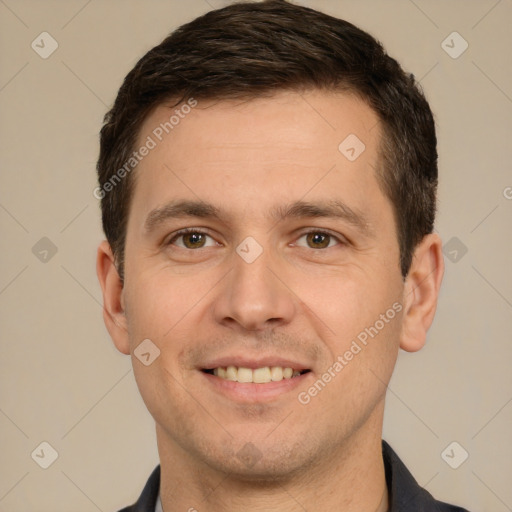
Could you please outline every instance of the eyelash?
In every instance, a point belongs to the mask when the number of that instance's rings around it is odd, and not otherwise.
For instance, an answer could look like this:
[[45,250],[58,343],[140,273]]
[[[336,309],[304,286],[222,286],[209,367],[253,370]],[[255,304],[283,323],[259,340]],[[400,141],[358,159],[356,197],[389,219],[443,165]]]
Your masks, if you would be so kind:
[[[213,238],[209,233],[199,228],[184,228],[174,234],[170,240],[165,245],[172,245],[179,238],[184,235],[192,233],[197,234],[209,236],[211,238]],[[310,229],[310,230],[302,232],[297,239],[297,240],[312,233],[317,234],[326,235],[337,241],[341,245],[348,245],[348,243],[345,239],[341,239],[340,236],[334,234],[328,231],[324,230],[314,229]],[[196,251],[199,249],[203,249],[203,247],[199,247],[198,249],[191,249],[185,248],[185,250]],[[333,247],[325,247],[327,248],[315,249],[318,250],[325,250]],[[309,249],[315,250],[313,247]],[[183,249],[182,247],[179,248]]]

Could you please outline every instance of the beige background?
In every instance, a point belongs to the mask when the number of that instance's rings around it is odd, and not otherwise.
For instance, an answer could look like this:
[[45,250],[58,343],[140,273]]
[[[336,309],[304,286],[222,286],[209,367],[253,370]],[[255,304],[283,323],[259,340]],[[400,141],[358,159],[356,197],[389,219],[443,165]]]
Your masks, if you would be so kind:
[[[102,322],[100,291],[95,274],[95,251],[102,238],[98,202],[93,196],[99,128],[122,80],[138,58],[178,25],[227,2],[213,0],[85,1],[0,0],[1,67],[0,71],[1,143],[0,223],[2,231],[2,263],[0,269],[0,308],[2,336],[0,367],[0,510],[7,512],[111,512],[135,500],[158,460],[153,423],[137,391],[129,358],[115,351]],[[440,159],[440,206],[437,227],[445,242],[456,237],[446,249],[447,270],[438,313],[425,349],[417,354],[402,353],[389,389],[384,435],[424,487],[440,499],[458,503],[474,511],[512,511],[512,382],[511,361],[512,277],[511,252],[512,186],[512,0],[402,0],[386,1],[312,0],[299,2],[349,20],[378,37],[392,54],[421,81],[437,117]],[[42,59],[30,46],[42,31],[48,31],[60,46],[48,59]],[[47,469],[40,468],[30,455],[45,440],[58,452],[58,459]],[[454,440],[470,454],[458,469],[450,468],[440,454]],[[455,30],[470,44],[456,60],[447,54],[440,43]],[[44,245],[34,247],[43,236],[50,239],[58,251],[42,262]],[[453,51],[461,48],[459,40],[455,40]],[[458,448],[451,459],[461,457]]]

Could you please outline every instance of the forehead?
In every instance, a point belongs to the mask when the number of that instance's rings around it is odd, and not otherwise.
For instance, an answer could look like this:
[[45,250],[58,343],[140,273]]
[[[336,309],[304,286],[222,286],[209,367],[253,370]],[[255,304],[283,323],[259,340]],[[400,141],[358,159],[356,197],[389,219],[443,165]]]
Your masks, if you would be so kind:
[[[306,92],[280,91],[271,95],[247,99],[209,100],[198,101],[192,98],[177,105],[173,106],[171,102],[158,105],[144,121],[139,134],[139,143],[143,143],[147,135],[151,136],[158,145],[175,142],[177,145],[192,134],[197,144],[205,142],[212,144],[219,141],[225,147],[230,146],[235,150],[237,144],[244,144],[244,149],[257,149],[258,144],[269,140],[276,151],[281,152],[287,148],[281,144],[291,143],[295,146],[303,145],[306,150],[318,145],[318,135],[325,139],[325,146],[329,145],[336,150],[344,135],[357,134],[369,146],[379,135],[380,129],[378,117],[365,101],[355,94],[347,92],[330,92],[319,90],[311,90]],[[276,132],[280,135],[281,139],[275,139]]]
[[288,203],[303,198],[329,200],[341,198],[359,208],[373,194],[379,194],[375,171],[378,166],[378,152],[381,130],[377,115],[363,100],[352,94],[315,91],[301,93],[286,91],[271,96],[245,100],[214,100],[183,103],[176,106],[160,105],[146,119],[140,131],[137,147],[152,146],[136,167],[136,184],[132,210],[141,215],[173,199],[193,199],[221,205],[235,215],[243,211],[258,217],[267,206],[276,207],[280,201]]

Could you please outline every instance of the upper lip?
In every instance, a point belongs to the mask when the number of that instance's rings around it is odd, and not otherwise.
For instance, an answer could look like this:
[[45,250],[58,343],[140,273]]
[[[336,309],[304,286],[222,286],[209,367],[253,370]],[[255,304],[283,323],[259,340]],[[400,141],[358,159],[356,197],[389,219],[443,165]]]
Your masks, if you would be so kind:
[[265,367],[288,367],[300,371],[310,369],[308,365],[297,360],[275,356],[257,357],[251,358],[246,356],[242,356],[228,355],[230,356],[219,357],[208,361],[200,368],[204,370],[222,367],[226,367],[232,365],[238,367],[243,367],[253,369]]

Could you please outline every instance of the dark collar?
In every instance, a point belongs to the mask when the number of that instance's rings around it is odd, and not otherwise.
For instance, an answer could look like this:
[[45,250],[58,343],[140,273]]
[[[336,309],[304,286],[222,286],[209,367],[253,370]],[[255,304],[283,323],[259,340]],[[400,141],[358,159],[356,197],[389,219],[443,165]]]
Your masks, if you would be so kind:
[[419,486],[412,475],[394,451],[387,442],[382,440],[382,449],[385,468],[387,486],[390,498],[390,507],[389,512],[468,512],[467,510],[435,500],[429,492]]
[[[424,489],[419,486],[409,471],[386,441],[382,441],[382,450],[385,468],[386,480],[390,498],[390,512],[468,512],[468,510],[437,501]],[[122,509],[118,512],[154,512],[158,495],[160,482],[160,465],[158,465],[151,474],[137,502],[133,506]]]

